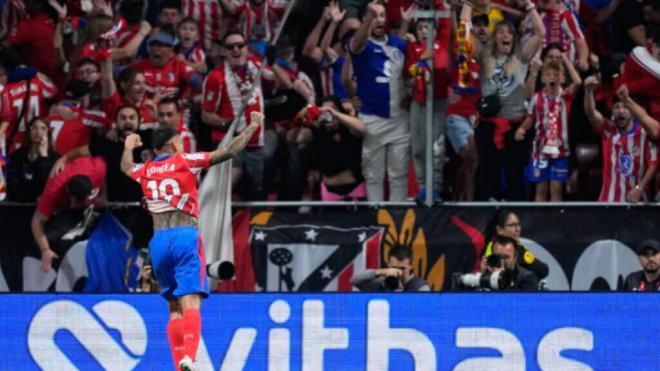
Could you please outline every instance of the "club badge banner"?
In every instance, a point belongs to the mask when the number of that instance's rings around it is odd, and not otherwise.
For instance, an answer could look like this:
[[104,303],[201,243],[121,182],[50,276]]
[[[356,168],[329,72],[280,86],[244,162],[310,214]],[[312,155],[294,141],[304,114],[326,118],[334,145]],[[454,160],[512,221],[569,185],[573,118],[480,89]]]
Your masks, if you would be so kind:
[[[329,208],[315,214],[245,210],[236,213],[233,222],[235,279],[220,285],[221,291],[310,292],[331,291],[351,291],[350,278],[365,269],[381,267],[390,248],[401,245],[412,248],[414,273],[425,279],[434,291],[448,290],[452,273],[473,271],[484,245],[483,232],[496,207],[452,207],[365,209],[345,211]],[[633,248],[647,238],[658,238],[660,209],[656,207],[531,207],[510,209],[519,215],[522,228],[522,243],[540,260],[548,264],[550,273],[545,286],[550,290],[616,290],[621,288],[626,275],[641,268]],[[137,275],[134,247],[129,247],[130,236],[122,234],[123,229],[112,224],[106,233],[113,233],[113,239],[102,237],[96,241],[116,241],[112,256],[89,257],[85,245],[75,245],[60,253],[60,259],[48,277],[39,276],[39,256],[29,228],[33,208],[22,206],[1,206],[0,218],[16,222],[0,224],[0,291],[79,291],[86,288],[93,292],[95,287],[111,290],[131,289],[128,281],[134,282]],[[124,273],[114,275],[112,282],[98,282],[111,276],[106,273],[111,271]],[[116,215],[131,213],[131,209],[111,210]],[[94,285],[86,285],[86,280],[95,274]],[[111,251],[102,247],[93,249],[97,252]]]

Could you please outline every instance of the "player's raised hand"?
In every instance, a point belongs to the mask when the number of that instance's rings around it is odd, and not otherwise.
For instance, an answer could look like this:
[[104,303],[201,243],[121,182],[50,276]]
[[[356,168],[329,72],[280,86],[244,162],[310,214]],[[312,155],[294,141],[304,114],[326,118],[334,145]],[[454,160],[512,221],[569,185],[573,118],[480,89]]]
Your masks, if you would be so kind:
[[133,150],[133,149],[141,147],[143,144],[139,135],[134,133],[128,135],[125,140],[125,149]]

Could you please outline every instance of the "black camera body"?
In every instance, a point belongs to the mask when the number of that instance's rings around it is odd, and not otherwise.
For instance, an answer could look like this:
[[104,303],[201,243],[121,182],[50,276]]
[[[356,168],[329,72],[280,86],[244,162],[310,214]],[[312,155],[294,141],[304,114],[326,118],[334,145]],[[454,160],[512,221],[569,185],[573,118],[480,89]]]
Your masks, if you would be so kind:
[[394,291],[398,289],[399,287],[403,285],[403,277],[401,276],[386,276],[384,280],[384,285],[386,289],[390,291]]

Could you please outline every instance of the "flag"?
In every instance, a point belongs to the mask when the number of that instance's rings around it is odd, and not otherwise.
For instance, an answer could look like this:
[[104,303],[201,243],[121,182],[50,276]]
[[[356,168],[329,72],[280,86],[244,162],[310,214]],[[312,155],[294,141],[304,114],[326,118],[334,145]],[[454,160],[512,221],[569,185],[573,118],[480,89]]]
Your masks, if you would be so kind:
[[[231,218],[231,177],[232,159],[210,168],[200,187],[199,196],[200,203],[199,224],[199,229],[204,245],[207,264],[218,261],[228,261],[234,263],[233,242]],[[221,149],[232,140],[233,135],[226,135],[220,145]]]
[[254,269],[259,291],[317,292],[322,291],[351,291],[350,278],[366,269],[380,268],[380,248],[385,228],[380,226],[373,226],[350,228],[340,228],[331,226],[309,225],[284,225],[272,227],[263,227],[253,226],[250,237],[254,260]]
[[133,241],[132,234],[120,224],[110,212],[106,212],[102,217],[87,243],[86,259],[89,276],[83,290],[85,292],[125,292],[132,291],[136,288],[139,274],[139,268],[136,263],[137,249],[133,247]]
[[219,285],[219,291],[226,292],[250,292],[255,290],[255,280],[252,255],[249,239],[250,233],[250,213],[249,208],[238,212],[234,217],[232,222],[233,232],[233,253],[235,268],[235,278],[229,281],[221,281]]

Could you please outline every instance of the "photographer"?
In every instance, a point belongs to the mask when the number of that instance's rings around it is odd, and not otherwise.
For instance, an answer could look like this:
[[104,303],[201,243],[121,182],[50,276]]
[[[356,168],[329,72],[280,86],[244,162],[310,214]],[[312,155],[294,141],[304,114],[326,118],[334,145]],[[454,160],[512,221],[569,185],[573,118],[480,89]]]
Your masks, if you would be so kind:
[[354,276],[350,281],[352,285],[361,291],[370,292],[376,292],[403,291],[407,292],[426,291],[431,291],[429,286],[425,280],[414,275],[412,267],[412,252],[410,248],[403,246],[394,246],[388,253],[388,261],[387,268],[373,269],[366,270]]
[[504,270],[510,272],[511,276],[511,282],[502,290],[525,291],[534,291],[538,290],[538,280],[535,274],[519,265],[518,260],[519,248],[518,250],[516,240],[510,237],[498,235],[493,239],[493,254],[500,258],[500,265],[492,264],[488,264],[482,269],[482,273],[486,271],[495,272]]
[[482,269],[485,261],[493,252],[493,245],[495,237],[499,235],[509,237],[515,240],[518,252],[518,259],[517,264],[535,274],[539,281],[547,277],[549,273],[549,269],[548,265],[540,260],[520,242],[522,229],[520,219],[517,214],[512,211],[504,209],[500,209],[495,213],[487,224],[484,236],[487,243],[484,250],[484,255],[482,258]]

